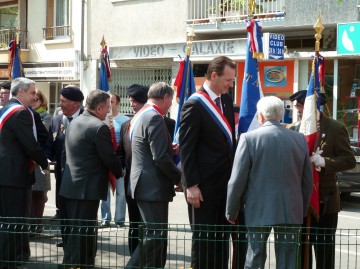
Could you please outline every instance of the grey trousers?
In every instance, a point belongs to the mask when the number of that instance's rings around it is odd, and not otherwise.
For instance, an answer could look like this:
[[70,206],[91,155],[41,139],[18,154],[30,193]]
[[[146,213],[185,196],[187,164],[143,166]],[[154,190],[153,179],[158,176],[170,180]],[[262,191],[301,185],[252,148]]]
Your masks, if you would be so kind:
[[248,231],[248,247],[245,265],[244,269],[253,269],[264,268],[267,256],[267,252],[266,251],[268,238],[272,229],[274,229],[275,245],[276,267],[278,269],[295,269],[297,265],[299,247],[300,225],[279,225],[275,226],[255,227],[247,227]]
[[137,201],[142,220],[144,223],[144,232],[143,237],[131,257],[125,268],[127,269],[144,268],[164,268],[166,263],[167,253],[167,248],[168,210],[169,202],[163,202]]

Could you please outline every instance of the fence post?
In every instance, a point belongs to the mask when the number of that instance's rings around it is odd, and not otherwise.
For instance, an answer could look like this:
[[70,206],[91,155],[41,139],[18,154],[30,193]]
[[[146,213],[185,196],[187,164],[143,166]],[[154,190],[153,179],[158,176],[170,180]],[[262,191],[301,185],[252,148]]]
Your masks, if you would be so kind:
[[139,242],[138,246],[139,250],[139,268],[142,269],[144,268],[144,259],[143,254],[144,232],[144,225],[139,225],[139,231],[138,236],[139,236],[138,240]]

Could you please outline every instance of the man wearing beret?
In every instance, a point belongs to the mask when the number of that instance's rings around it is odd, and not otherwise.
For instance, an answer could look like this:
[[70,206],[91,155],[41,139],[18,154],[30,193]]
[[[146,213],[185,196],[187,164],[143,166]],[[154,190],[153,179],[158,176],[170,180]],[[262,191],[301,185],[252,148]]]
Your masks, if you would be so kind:
[[10,97],[10,92],[11,82],[9,81],[4,81],[0,86],[1,87],[0,92],[0,108],[4,106],[9,99]]
[[[64,144],[65,139],[65,135],[67,128],[71,121],[77,117],[83,112],[82,103],[84,96],[79,87],[73,86],[68,86],[60,90],[60,107],[63,113],[54,117],[53,116],[50,126],[49,130],[49,134],[47,142],[46,153],[48,159],[55,162],[56,195],[56,203],[57,211],[56,216],[59,216],[59,192],[61,183],[62,171],[64,167],[65,163]],[[56,245],[61,247],[62,243],[61,242]]]
[[[336,173],[354,168],[356,164],[353,151],[350,146],[349,135],[343,123],[328,117],[322,111],[320,114],[320,136],[319,147],[312,154],[310,161],[316,166],[319,171],[319,179],[320,209],[318,221],[311,215],[311,220],[310,237],[306,245],[306,234],[302,238],[302,256],[300,268],[312,268],[312,247],[313,245],[316,259],[316,268],[325,268],[330,269],[334,268],[335,262],[335,235],[337,227],[338,217],[338,213],[341,209],[340,200],[340,194],[336,178]],[[302,117],[307,91],[303,90],[290,96],[290,101],[293,101],[298,111],[299,116]],[[326,105],[326,96],[322,92],[319,97],[321,106]],[[304,259],[306,246],[309,246],[308,261]],[[295,128],[290,128],[296,131],[300,130],[301,117]],[[304,234],[306,231],[306,219],[304,219],[303,230]]]
[[[131,256],[138,244],[138,226],[141,221],[140,213],[136,202],[131,196],[130,186],[129,181],[130,175],[132,154],[131,153],[131,144],[128,131],[130,123],[130,119],[128,121],[122,124],[120,134],[120,140],[118,146],[118,154],[120,158],[122,165],[126,170],[124,178],[126,203],[128,207],[129,221],[130,225],[128,235],[128,245],[130,254]],[[127,90],[127,95],[129,95],[129,101],[134,114],[135,114],[144,106],[147,101],[147,94],[149,87],[136,84],[132,84]]]
[[297,110],[298,117],[298,121],[294,123],[288,125],[287,128],[291,129],[295,131],[299,131],[301,120],[302,115],[304,106],[305,98],[306,98],[307,90],[300,90],[289,97],[289,99],[293,104],[293,105]]

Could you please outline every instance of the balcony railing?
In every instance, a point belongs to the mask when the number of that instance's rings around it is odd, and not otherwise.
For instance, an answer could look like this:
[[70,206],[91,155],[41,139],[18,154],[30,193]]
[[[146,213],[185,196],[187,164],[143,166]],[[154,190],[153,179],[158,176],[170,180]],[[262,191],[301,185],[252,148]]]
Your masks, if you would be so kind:
[[27,49],[27,35],[26,31],[21,31],[17,29],[1,29],[0,32],[0,49],[6,48],[7,49],[9,45],[10,41],[18,38],[18,40],[20,43],[22,49]]
[[62,26],[58,26],[43,28],[43,38],[46,40],[50,40],[58,38],[69,37],[70,37],[71,33],[70,32],[70,25],[66,25]]
[[[202,23],[209,23],[227,21],[236,21],[243,20],[248,17],[248,0],[189,0],[189,13],[188,22],[197,24]],[[255,8],[253,14],[256,18],[260,19],[264,18],[283,17],[285,16],[285,0],[257,0]]]

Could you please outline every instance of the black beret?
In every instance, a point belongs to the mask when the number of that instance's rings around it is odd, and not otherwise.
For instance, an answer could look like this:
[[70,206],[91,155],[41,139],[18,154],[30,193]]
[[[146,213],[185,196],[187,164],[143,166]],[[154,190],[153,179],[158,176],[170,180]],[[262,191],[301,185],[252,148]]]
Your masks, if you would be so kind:
[[289,100],[292,102],[296,100],[298,102],[302,104],[304,104],[307,92],[307,90],[303,90],[299,91],[290,96],[289,95]]
[[136,84],[132,84],[127,90],[127,95],[131,96],[132,97],[137,101],[144,104],[147,102],[147,95],[149,88],[149,87]]
[[75,86],[68,86],[66,87],[61,89],[61,90],[60,94],[67,99],[72,100],[70,101],[75,101],[80,102],[84,100],[84,96],[80,89],[81,88],[79,88]]
[[0,86],[1,88],[5,89],[10,90],[11,86],[11,82],[10,81],[7,81],[3,82]]

